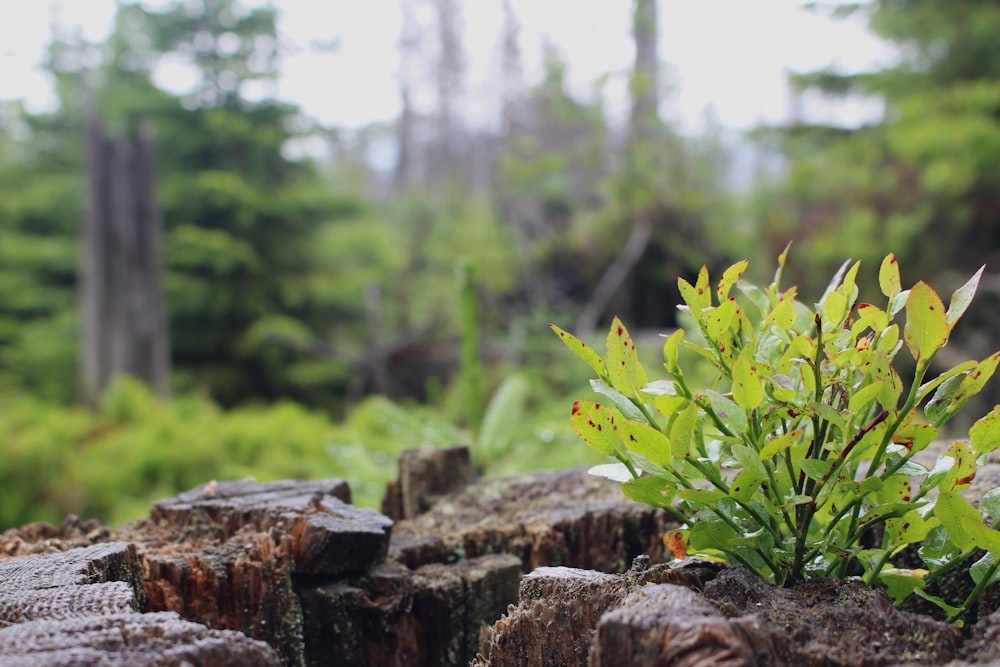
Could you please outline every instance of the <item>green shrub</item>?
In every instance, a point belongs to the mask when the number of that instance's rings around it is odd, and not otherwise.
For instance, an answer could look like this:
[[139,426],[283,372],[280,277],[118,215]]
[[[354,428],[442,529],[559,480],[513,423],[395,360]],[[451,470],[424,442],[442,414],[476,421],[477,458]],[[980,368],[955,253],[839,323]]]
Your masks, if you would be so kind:
[[[1000,445],[1000,406],[974,424],[967,440],[953,441],[930,468],[917,455],[935,439],[939,431],[991,377],[1000,361],[1000,351],[980,362],[968,361],[934,376],[930,366],[977,291],[982,269],[953,295],[947,309],[931,287],[922,282],[902,291],[895,256],[887,256],[880,267],[878,283],[888,302],[885,308],[857,301],[859,263],[844,265],[814,309],[796,300],[796,289],[779,287],[786,249],[773,282],[765,289],[742,281],[746,260],[726,269],[714,289],[704,268],[693,286],[681,278],[679,288],[697,332],[690,336],[681,328],[667,337],[662,351],[668,380],[649,381],[625,326],[616,318],[607,339],[606,358],[553,324],[554,331],[598,374],[591,386],[611,403],[575,402],[570,421],[575,431],[593,448],[618,462],[607,472],[623,481],[624,492],[633,499],[665,509],[682,525],[663,539],[677,558],[689,555],[741,563],[776,584],[787,585],[808,578],[863,572],[867,583],[883,585],[898,604],[916,593],[942,607],[951,621],[960,620],[986,585],[999,577],[1000,536],[959,492],[968,488],[985,456]],[[925,591],[927,584],[979,554],[969,572],[976,583],[971,595],[956,608]],[[715,380],[703,390],[690,385],[682,353],[697,355],[717,368]],[[914,359],[913,377],[906,384],[892,361],[904,344]],[[917,547],[925,568],[898,567],[893,559],[909,546]],[[1000,515],[999,489],[984,496],[980,507],[993,519]],[[866,545],[865,536],[877,536],[875,546]],[[893,321],[905,312],[904,329]]]

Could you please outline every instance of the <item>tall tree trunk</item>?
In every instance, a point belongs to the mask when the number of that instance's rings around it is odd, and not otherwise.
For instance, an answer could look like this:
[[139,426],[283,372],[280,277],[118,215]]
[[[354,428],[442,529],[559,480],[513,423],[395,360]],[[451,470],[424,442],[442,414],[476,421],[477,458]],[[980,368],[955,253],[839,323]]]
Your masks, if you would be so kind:
[[93,406],[115,376],[125,374],[142,380],[161,396],[169,394],[169,341],[161,279],[161,218],[157,199],[153,135],[151,127],[143,122],[135,140],[107,137],[91,111],[85,122],[85,169],[86,195],[81,244],[82,256],[80,277],[81,331],[81,393],[84,401]]

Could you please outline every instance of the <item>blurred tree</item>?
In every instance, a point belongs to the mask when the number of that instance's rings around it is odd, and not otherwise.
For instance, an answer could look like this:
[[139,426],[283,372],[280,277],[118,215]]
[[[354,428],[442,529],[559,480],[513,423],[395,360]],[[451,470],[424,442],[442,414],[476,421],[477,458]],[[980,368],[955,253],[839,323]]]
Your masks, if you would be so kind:
[[884,119],[855,129],[798,122],[778,135],[791,160],[787,175],[761,202],[760,216],[773,253],[790,236],[801,240],[798,260],[823,276],[831,263],[845,255],[876,261],[890,249],[900,256],[903,266],[925,278],[953,269],[962,274],[1000,258],[1000,43],[994,38],[1000,26],[1000,4],[987,0],[957,0],[947,3],[918,0],[879,0],[836,7],[835,15],[865,12],[871,31],[898,47],[898,63],[876,72],[846,75],[830,69],[795,76],[792,81],[805,95],[823,95],[829,100],[858,95],[884,103]]
[[[53,371],[66,360],[75,358],[73,296],[80,197],[80,145],[84,82],[103,119],[117,134],[131,134],[141,118],[149,119],[156,129],[165,237],[166,286],[176,382],[183,388],[202,387],[224,403],[286,396],[326,404],[342,394],[350,368],[332,337],[337,327],[362,313],[360,292],[349,299],[325,284],[339,272],[338,257],[355,250],[333,246],[325,228],[361,212],[357,198],[335,196],[308,160],[292,160],[284,153],[295,138],[312,128],[295,107],[268,99],[268,85],[276,74],[277,41],[273,8],[247,9],[234,0],[172,2],[156,13],[137,3],[119,5],[112,37],[103,45],[86,44],[74,36],[55,35],[47,67],[56,75],[61,105],[52,115],[23,116],[22,153],[14,179],[1,179],[0,192],[12,191],[0,204],[0,230],[13,232],[0,250],[0,289],[0,374],[21,387],[55,384],[62,399],[75,384],[72,371]],[[157,64],[167,57],[189,64],[197,81],[189,94],[178,97],[155,88],[152,75]],[[35,321],[48,333],[32,336]]]

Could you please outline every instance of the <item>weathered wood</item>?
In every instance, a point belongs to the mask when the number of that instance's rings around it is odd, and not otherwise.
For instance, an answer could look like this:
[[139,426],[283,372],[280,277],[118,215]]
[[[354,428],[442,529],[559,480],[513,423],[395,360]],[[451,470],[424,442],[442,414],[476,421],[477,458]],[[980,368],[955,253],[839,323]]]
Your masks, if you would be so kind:
[[452,564],[430,564],[412,571],[397,563],[389,562],[379,566],[363,577],[344,579],[324,585],[308,585],[300,588],[305,619],[305,635],[309,665],[327,664],[335,658],[336,664],[345,666],[466,665],[477,649],[481,625],[493,622],[516,596],[521,564],[518,558],[508,555],[488,555]]
[[[523,577],[519,589],[519,603],[483,634],[479,654],[474,664],[480,667],[514,667],[527,664],[550,665],[586,665],[598,623],[606,612],[619,606],[632,590],[648,583],[669,583],[700,588],[706,579],[715,576],[716,566],[691,560],[677,566],[656,565],[649,567],[648,558],[638,558],[625,574],[612,574],[568,567],[541,567]],[[557,628],[573,628],[571,633],[558,632]]]
[[114,613],[142,609],[146,600],[143,584],[142,567],[134,545],[123,543],[107,543],[60,553],[31,556],[0,562],[0,622],[14,623],[43,618],[71,618],[103,613]]
[[419,449],[403,451],[398,460],[398,478],[388,484],[381,505],[382,512],[394,520],[414,518],[430,508],[435,497],[457,491],[476,480],[477,475],[471,461],[469,449],[466,445],[446,448],[423,447]]
[[144,381],[160,396],[169,393],[169,343],[163,292],[161,284],[161,220],[157,198],[153,132],[147,123],[141,124],[135,140],[107,137],[93,110],[88,109],[84,125],[85,210],[81,227],[81,265],[79,286],[81,310],[81,390],[84,400],[93,405],[115,375],[126,374]]
[[[149,518],[160,527],[174,529],[180,533],[193,534],[202,540],[209,538],[223,542],[246,530],[258,533],[277,531],[292,538],[290,544],[291,568],[296,573],[331,575],[364,571],[385,558],[393,521],[375,511],[350,505],[350,487],[342,480],[292,483],[214,482],[177,496],[154,504]],[[285,542],[279,539],[274,545],[284,549]]]
[[343,480],[266,482],[213,482],[155,504],[149,520],[162,533],[155,548],[147,548],[145,556],[151,610],[178,611],[183,617],[217,627],[239,630],[274,645],[286,665],[305,664],[301,606],[293,588],[293,575],[339,575],[364,572],[385,559],[392,521],[372,510],[350,506],[350,488]]
[[501,552],[517,555],[522,560],[524,572],[545,565],[563,565],[610,572],[623,572],[637,555],[646,554],[655,562],[662,560],[664,548],[660,537],[671,527],[667,515],[661,511],[626,499],[617,483],[589,475],[581,468],[505,478],[485,479],[458,492],[439,498],[427,512],[410,520],[399,521],[395,527],[389,555],[413,568],[426,564]]
[[47,667],[93,665],[105,667],[137,667],[169,665],[190,665],[194,667],[276,667],[280,664],[274,650],[264,642],[252,640],[238,632],[210,629],[202,625],[184,621],[172,613],[141,614],[124,613],[55,621],[51,620],[33,621],[0,628],[0,667]]

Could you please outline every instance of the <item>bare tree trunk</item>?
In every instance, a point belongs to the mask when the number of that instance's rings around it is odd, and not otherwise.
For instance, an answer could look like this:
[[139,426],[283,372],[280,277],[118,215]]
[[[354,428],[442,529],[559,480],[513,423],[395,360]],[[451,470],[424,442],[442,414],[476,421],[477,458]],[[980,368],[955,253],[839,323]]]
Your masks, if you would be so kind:
[[169,341],[161,279],[161,221],[157,198],[153,135],[149,124],[141,124],[136,141],[108,138],[91,112],[85,122],[85,212],[82,228],[82,254],[80,282],[82,333],[80,366],[82,399],[93,406],[116,375],[127,374],[145,382],[160,396],[169,394]]

